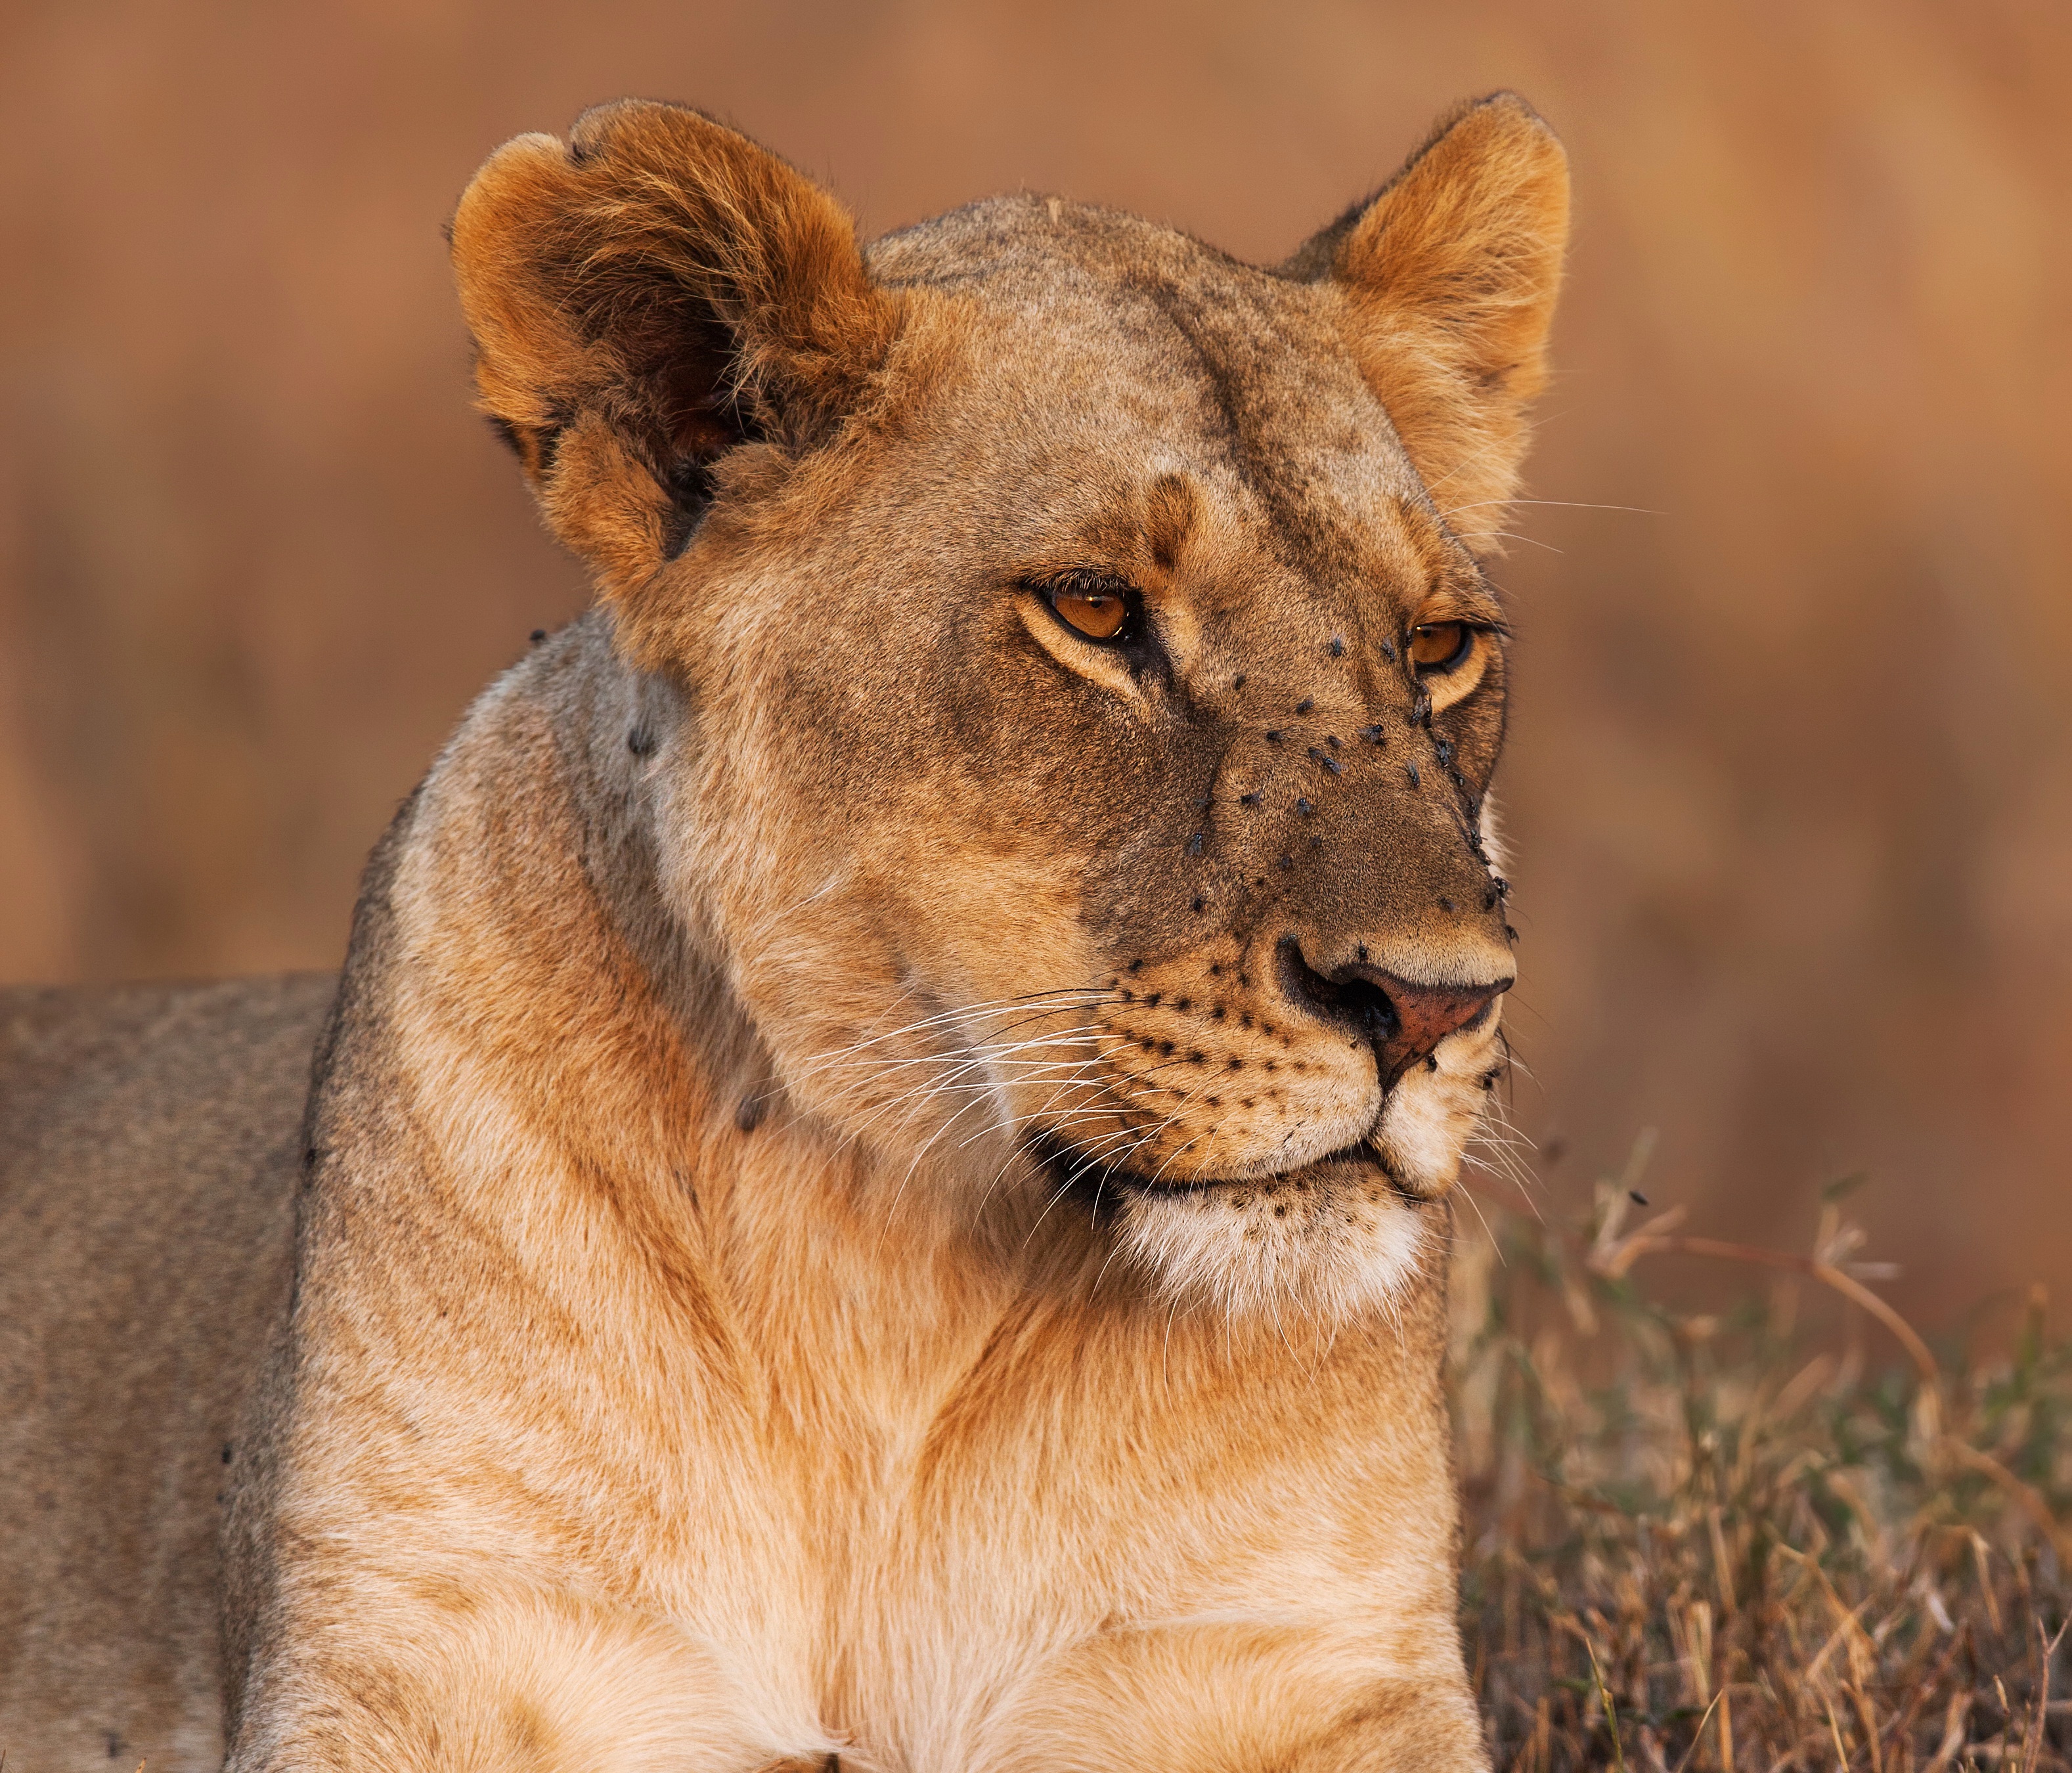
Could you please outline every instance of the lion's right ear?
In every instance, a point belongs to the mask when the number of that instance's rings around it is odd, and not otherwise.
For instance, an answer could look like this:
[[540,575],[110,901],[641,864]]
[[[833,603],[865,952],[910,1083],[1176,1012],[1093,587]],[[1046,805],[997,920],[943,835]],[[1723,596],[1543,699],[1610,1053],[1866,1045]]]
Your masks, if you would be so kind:
[[481,404],[515,448],[552,528],[597,570],[607,595],[628,593],[684,546],[711,495],[713,465],[728,450],[748,440],[809,449],[862,399],[894,335],[898,306],[865,273],[851,218],[836,200],[767,150],[694,111],[631,100],[592,109],[578,120],[567,144],[541,133],[517,137],[491,155],[463,195],[450,233],[461,302],[475,343]]

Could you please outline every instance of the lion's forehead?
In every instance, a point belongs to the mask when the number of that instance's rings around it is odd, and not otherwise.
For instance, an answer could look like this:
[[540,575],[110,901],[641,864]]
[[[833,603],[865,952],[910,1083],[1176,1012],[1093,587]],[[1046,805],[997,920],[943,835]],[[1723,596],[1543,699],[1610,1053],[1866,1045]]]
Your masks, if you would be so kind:
[[988,200],[878,243],[872,268],[890,284],[939,293],[956,310],[965,339],[963,375],[947,393],[964,445],[976,431],[1005,459],[1069,462],[1066,486],[1049,488],[1052,512],[1094,509],[1161,475],[1188,475],[1224,508],[1263,519],[1312,568],[1350,565],[1363,535],[1393,533],[1399,507],[1424,498],[1409,460],[1338,334],[1337,292],[1235,261],[1168,228],[1093,207],[1030,196]]

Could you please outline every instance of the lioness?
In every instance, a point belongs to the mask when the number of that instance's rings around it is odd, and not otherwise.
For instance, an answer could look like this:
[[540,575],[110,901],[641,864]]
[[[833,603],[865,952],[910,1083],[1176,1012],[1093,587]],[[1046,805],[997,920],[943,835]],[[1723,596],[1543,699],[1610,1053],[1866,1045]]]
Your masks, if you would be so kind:
[[1387,187],[1268,270],[1129,216],[1038,195],[989,200],[859,249],[845,211],[775,157],[692,110],[624,102],[500,150],[462,198],[451,240],[485,407],[601,597],[483,695],[372,856],[299,1140],[290,1098],[323,985],[14,1002],[8,1192],[5,1740],[21,1773],[93,1765],[289,1769],[1285,1770],[1485,1767],[1454,1621],[1456,1517],[1440,1371],[1449,1188],[1501,1061],[1496,1020],[1515,971],[1486,798],[1505,724],[1504,612],[1478,562],[1511,490],[1560,272],[1568,205],[1563,153],[1524,103],[1503,94],[1458,113]]

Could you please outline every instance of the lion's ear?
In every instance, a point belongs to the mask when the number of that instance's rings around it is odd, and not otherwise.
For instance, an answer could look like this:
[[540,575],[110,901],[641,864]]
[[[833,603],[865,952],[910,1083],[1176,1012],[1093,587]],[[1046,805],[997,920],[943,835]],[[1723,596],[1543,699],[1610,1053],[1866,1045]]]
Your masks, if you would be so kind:
[[767,150],[694,111],[661,104],[627,101],[590,110],[577,121],[568,143],[538,133],[516,138],[490,157],[463,195],[450,233],[461,302],[475,343],[480,404],[515,447],[552,528],[597,569],[607,594],[629,592],[683,548],[711,495],[713,464],[730,448],[754,439],[802,449],[824,438],[861,398],[893,339],[897,309],[865,273],[851,218],[836,200]]
[[1520,97],[1505,92],[1469,105],[1446,121],[1390,184],[1309,241],[1284,268],[1290,276],[1337,283],[1346,298],[1347,343],[1441,509],[1471,512],[1465,532],[1500,530],[1502,506],[1513,493],[1526,440],[1525,409],[1545,380],[1544,354],[1568,235],[1568,185],[1565,154],[1550,129]]

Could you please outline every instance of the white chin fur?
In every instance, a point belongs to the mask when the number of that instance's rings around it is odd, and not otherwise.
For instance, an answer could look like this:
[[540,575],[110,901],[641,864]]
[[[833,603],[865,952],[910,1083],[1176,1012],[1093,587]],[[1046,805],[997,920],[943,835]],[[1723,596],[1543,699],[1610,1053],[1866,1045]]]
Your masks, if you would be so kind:
[[1179,1306],[1202,1305],[1234,1318],[1302,1316],[1334,1324],[1390,1304],[1416,1268],[1426,1230],[1420,1209],[1400,1198],[1369,1166],[1346,1164],[1247,1183],[1126,1195],[1115,1224],[1124,1253],[1169,1299]]
[[[1179,1304],[1206,1304],[1234,1317],[1303,1315],[1335,1323],[1389,1304],[1418,1265],[1427,1215],[1369,1163],[1329,1160],[1275,1177],[1190,1190],[1130,1191],[1116,1220],[1124,1252],[1166,1298]],[[1372,1139],[1400,1188],[1426,1201],[1449,1192],[1484,1106],[1483,1075],[1497,1055],[1494,1016],[1486,1028],[1443,1043],[1435,1068],[1412,1069],[1392,1090]]]
[[1444,1192],[1453,1182],[1479,1104],[1453,1088],[1426,1086],[1424,1074],[1406,1078],[1390,1095],[1374,1141],[1403,1184],[1420,1196],[1430,1197]]

